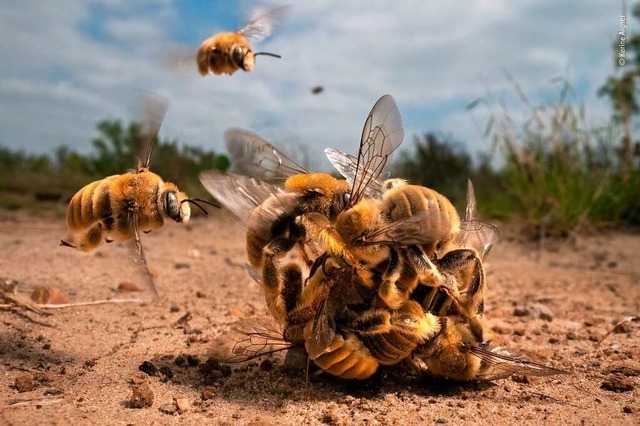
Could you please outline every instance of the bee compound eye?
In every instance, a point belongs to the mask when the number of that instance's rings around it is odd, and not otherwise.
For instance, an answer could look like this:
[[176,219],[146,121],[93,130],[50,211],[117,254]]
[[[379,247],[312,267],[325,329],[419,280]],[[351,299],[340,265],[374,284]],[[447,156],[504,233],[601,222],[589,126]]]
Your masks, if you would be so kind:
[[178,200],[176,194],[170,191],[165,194],[165,206],[166,214],[171,218],[176,221],[180,221],[180,208]]
[[236,45],[232,50],[232,59],[235,64],[241,67],[242,67],[244,57],[243,53],[243,49],[242,46]]

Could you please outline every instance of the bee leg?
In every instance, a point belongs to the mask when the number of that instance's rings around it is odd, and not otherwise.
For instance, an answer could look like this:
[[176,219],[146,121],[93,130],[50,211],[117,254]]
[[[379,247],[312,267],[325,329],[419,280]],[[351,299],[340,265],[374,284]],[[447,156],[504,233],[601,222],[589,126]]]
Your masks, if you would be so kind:
[[319,241],[320,245],[332,256],[339,257],[345,260],[351,266],[359,269],[360,265],[356,258],[346,249],[345,244],[341,237],[333,227],[327,217],[318,213],[306,213],[296,218],[296,222],[300,224],[305,230],[306,234]]
[[363,312],[348,311],[347,315],[348,319],[344,327],[347,330],[355,332],[362,335],[374,335],[389,332],[391,328],[391,313],[385,309],[370,309]]
[[283,301],[285,311],[288,312],[292,311],[296,306],[298,302],[298,299],[302,291],[302,272],[300,266],[296,263],[291,263],[285,266],[283,274],[283,284],[281,293],[281,297]]
[[430,258],[417,246],[408,246],[406,252],[406,254],[418,276],[420,282],[426,285],[439,285],[443,280],[438,268]]
[[[285,307],[287,303],[283,298],[283,281],[285,278],[276,264],[275,258],[291,250],[295,242],[285,238],[280,238],[270,242],[263,250],[263,261],[262,278],[263,288],[268,309],[277,321],[282,324],[286,324],[286,319],[287,311]],[[286,273],[293,273],[295,276],[295,271],[290,267]]]
[[76,246],[64,240],[60,240],[60,246],[72,248],[77,248]]
[[300,245],[300,250],[302,255],[303,261],[306,263],[307,267],[311,267],[313,265],[314,261],[311,260],[307,254],[305,249],[305,245],[302,241],[298,241],[299,247]]
[[379,288],[378,293],[380,297],[391,310],[399,309],[408,298],[409,293],[414,289],[417,283],[417,279],[401,279],[404,273],[407,272],[397,250],[391,249],[389,262],[386,270],[382,277],[382,282]]
[[483,264],[476,251],[471,249],[458,249],[449,252],[437,261],[438,267],[442,272],[453,277],[457,283],[460,293],[464,294],[460,301],[465,306],[468,311],[481,315],[484,311],[484,303],[483,299],[486,288],[486,279]]

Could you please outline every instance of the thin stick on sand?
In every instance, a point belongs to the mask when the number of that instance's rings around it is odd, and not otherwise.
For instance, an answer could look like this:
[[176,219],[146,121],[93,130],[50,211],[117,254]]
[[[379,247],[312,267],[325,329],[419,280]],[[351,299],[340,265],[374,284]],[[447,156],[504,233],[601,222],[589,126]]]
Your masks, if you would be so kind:
[[62,309],[74,307],[91,306],[95,305],[110,304],[137,303],[150,303],[153,301],[145,299],[132,298],[130,299],[108,299],[92,301],[60,304],[36,304],[36,306],[41,309]]

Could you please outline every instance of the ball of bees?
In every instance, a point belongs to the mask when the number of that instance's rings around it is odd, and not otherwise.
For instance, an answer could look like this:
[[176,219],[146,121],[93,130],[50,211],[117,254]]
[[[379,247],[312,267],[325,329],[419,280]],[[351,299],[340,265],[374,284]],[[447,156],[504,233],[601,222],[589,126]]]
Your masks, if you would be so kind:
[[288,6],[281,6],[265,10],[256,10],[252,13],[252,17],[245,27],[235,32],[225,32],[219,33],[203,41],[196,54],[196,62],[199,73],[203,76],[207,76],[210,72],[216,75],[225,74],[232,74],[240,69],[246,72],[252,71],[255,64],[255,57],[261,55],[272,56],[280,59],[281,55],[265,52],[254,52],[249,43],[248,39],[257,42],[261,41],[270,36],[275,25],[283,16]]
[[[466,214],[462,220],[449,200],[432,189],[409,184],[401,179],[382,180],[383,171],[393,152],[402,142],[403,130],[395,102],[387,95],[378,101],[366,120],[357,158],[333,149],[327,153],[334,165],[346,178],[336,191],[335,180],[318,173],[308,173],[266,141],[246,131],[226,133],[227,145],[236,161],[236,170],[251,177],[205,174],[200,178],[212,194],[248,223],[247,248],[249,261],[256,271],[254,278],[262,284],[268,310],[280,327],[268,329],[244,319],[244,334],[248,337],[236,344],[236,355],[242,359],[252,358],[271,351],[297,347],[304,348],[310,360],[327,373],[346,379],[366,379],[375,373],[380,365],[392,365],[406,361],[425,368],[429,374],[456,380],[493,379],[516,373],[539,375],[558,374],[559,370],[519,359],[493,344],[484,320],[483,310],[486,282],[482,260],[499,237],[496,227],[476,220],[473,187],[469,184]],[[294,247],[311,256],[285,261],[282,255]],[[286,178],[284,186],[262,181]]]

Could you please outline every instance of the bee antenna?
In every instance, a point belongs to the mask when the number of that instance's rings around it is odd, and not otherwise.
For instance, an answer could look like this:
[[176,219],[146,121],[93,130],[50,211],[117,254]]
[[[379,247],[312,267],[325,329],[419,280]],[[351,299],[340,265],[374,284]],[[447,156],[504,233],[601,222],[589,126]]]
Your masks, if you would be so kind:
[[193,204],[199,208],[207,215],[208,215],[208,213],[198,202],[204,203],[213,206],[220,209],[220,205],[217,204],[206,200],[200,199],[186,199],[181,201],[181,203],[188,202],[192,204]]
[[254,53],[254,56],[263,55],[269,56],[277,58],[281,58],[281,55],[279,55],[267,52],[258,52]]

